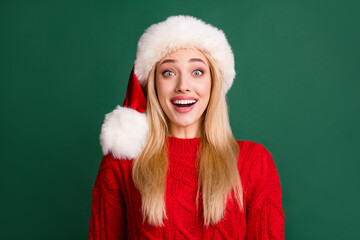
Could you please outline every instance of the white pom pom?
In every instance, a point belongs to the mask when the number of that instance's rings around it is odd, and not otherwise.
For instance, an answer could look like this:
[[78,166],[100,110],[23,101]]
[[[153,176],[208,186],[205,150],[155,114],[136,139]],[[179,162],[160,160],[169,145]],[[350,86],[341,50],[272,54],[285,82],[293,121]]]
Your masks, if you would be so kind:
[[144,114],[140,113],[133,109],[124,107],[117,106],[115,110],[110,113],[106,114],[104,122],[102,126],[100,137],[100,142],[104,156],[105,155],[110,152],[117,158],[124,159],[132,159],[136,158],[142,149],[145,144],[146,139],[148,131],[148,126],[145,112]]

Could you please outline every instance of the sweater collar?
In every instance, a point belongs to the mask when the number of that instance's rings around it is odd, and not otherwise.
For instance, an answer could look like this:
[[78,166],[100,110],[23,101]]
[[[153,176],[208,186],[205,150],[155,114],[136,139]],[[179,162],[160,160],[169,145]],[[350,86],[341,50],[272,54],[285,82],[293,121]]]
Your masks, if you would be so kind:
[[200,138],[190,138],[186,139],[173,137],[168,136],[167,139],[168,149],[169,153],[187,155],[196,155],[200,146],[201,140]]

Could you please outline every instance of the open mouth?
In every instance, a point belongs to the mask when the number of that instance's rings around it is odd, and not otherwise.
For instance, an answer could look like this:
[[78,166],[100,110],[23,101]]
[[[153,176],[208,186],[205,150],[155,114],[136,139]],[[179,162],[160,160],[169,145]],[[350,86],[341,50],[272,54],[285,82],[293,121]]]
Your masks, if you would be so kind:
[[194,100],[173,100],[172,103],[173,104],[178,107],[181,108],[185,108],[189,107],[193,105],[198,101]]

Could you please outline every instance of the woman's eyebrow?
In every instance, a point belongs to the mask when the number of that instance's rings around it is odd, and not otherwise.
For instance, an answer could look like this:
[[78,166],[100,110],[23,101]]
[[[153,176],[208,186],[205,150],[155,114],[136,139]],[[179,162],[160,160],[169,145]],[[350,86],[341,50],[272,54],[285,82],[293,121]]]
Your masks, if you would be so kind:
[[160,65],[160,66],[165,63],[174,62],[176,62],[176,60],[172,59],[167,59],[163,61]]
[[199,58],[193,58],[188,61],[190,62],[201,62],[205,64],[206,65],[207,65],[204,60],[203,60]]
[[[204,60],[203,60],[199,58],[193,58],[189,59],[189,62],[201,62],[205,64],[206,65],[207,65]],[[167,59],[163,61],[160,65],[160,66],[165,63],[173,63],[178,61],[174,59]]]

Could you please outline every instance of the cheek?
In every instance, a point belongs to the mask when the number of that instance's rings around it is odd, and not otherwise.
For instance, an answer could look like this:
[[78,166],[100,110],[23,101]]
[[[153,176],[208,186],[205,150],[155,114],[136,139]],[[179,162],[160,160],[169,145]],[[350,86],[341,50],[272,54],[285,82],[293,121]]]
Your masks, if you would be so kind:
[[207,80],[209,81],[206,81],[202,84],[200,85],[198,89],[199,89],[199,93],[203,98],[208,100],[210,98],[211,90],[211,80]]
[[165,94],[164,87],[164,83],[165,82],[161,81],[161,79],[157,78],[156,82],[155,83],[155,87],[157,94],[157,95],[159,99],[163,98],[164,94]]
[[155,87],[156,85],[157,96],[161,106],[164,111],[164,107],[166,107],[166,99],[168,95],[169,97],[169,88],[165,82],[160,80],[158,82],[157,80]]

